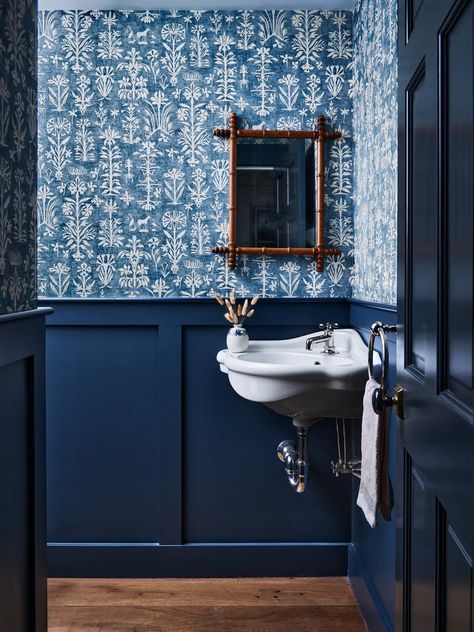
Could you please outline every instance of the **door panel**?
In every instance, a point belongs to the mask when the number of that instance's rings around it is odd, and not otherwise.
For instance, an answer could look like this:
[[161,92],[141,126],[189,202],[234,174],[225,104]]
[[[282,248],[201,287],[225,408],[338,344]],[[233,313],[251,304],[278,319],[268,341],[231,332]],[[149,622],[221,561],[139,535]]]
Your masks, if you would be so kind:
[[471,605],[472,593],[471,589],[472,581],[472,562],[452,527],[448,525],[446,543],[446,573],[445,577],[446,587],[446,628],[447,632],[470,632],[471,628]]
[[[442,100],[444,117],[441,121],[441,139],[445,149],[442,155],[441,190],[443,197],[443,224],[445,228],[444,258],[447,264],[446,277],[446,307],[447,311],[445,323],[446,349],[442,371],[442,388],[448,390],[460,401],[472,408],[473,318],[472,308],[473,300],[473,271],[472,264],[473,214],[472,181],[473,175],[472,130],[469,134],[469,126],[472,122],[473,101],[472,12],[467,3],[458,3],[440,32],[440,60]],[[471,40],[471,49],[465,47]]]
[[[426,171],[431,167],[429,157],[432,150],[432,140],[430,130],[426,128],[427,110],[429,95],[424,61],[422,61],[411,78],[406,93],[407,115],[407,154],[408,178],[407,217],[409,225],[408,260],[408,292],[410,297],[407,330],[410,334],[407,338],[407,358],[406,363],[420,379],[424,379],[427,348],[427,328],[429,313],[429,304],[424,298],[429,260],[427,256],[430,240],[429,212],[432,202],[423,185],[429,175]],[[412,212],[419,208],[421,212]]]
[[[434,571],[434,559],[428,552],[435,546],[435,508],[421,476],[412,465],[411,469],[410,522],[410,538],[412,554],[410,560],[410,603],[420,605],[411,609],[410,617],[411,629],[415,630],[425,628],[434,630],[434,609],[435,595],[431,581]],[[425,545],[429,541],[429,546]]]
[[473,401],[473,290],[474,280],[473,239],[473,50],[474,0],[426,0],[416,3],[401,0],[400,6],[399,73],[399,274],[397,365],[398,379],[406,394],[406,419],[399,422],[399,469],[403,494],[399,507],[398,580],[399,584],[397,627],[402,632],[474,632],[473,611],[472,562],[474,551],[474,438]]
[[424,0],[407,0],[407,40],[413,29],[413,26],[420,10],[423,4]]

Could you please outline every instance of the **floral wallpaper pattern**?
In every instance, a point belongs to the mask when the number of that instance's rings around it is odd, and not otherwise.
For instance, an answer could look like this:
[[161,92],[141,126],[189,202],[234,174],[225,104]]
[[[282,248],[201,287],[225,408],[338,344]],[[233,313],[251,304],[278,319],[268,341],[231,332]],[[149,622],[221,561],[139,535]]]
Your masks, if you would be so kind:
[[[352,12],[321,11],[85,11],[41,12],[39,20],[39,179],[38,202],[39,246],[39,293],[48,297],[204,297],[236,288],[239,293],[286,297],[349,296],[353,249],[353,162],[351,85],[352,81]],[[325,114],[335,128],[343,129],[344,138],[328,145],[327,166],[327,238],[330,246],[342,248],[342,257],[327,260],[325,273],[317,274],[312,258],[239,257],[237,271],[228,271],[224,258],[211,254],[212,245],[227,243],[228,158],[227,140],[213,138],[212,127],[226,127],[230,111],[236,111],[246,126],[264,128],[314,128],[318,114]]]
[[36,101],[36,2],[32,0],[0,0],[0,104],[0,313],[22,311],[34,308],[36,303]]
[[397,90],[397,0],[358,0],[354,17],[354,83],[353,96],[354,154],[354,197],[355,259],[352,280],[354,298],[389,304],[396,304],[397,286]]

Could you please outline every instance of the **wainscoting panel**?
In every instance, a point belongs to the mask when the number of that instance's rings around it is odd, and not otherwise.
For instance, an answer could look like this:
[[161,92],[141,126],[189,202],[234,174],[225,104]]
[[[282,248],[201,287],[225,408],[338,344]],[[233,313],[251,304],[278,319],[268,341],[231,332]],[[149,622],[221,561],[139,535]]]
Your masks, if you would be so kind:
[[[237,397],[215,360],[216,352],[224,347],[227,327],[217,303],[207,300],[177,300],[61,300],[48,302],[56,308],[47,329],[49,560],[49,576],[142,576],[345,575],[347,571],[347,544],[350,539],[351,480],[332,477],[329,462],[337,455],[335,428],[332,421],[323,421],[313,429],[311,439],[311,474],[309,490],[299,497],[290,488],[275,451],[280,440],[295,436],[290,421],[258,404]],[[265,338],[305,335],[317,330],[320,322],[331,320],[346,326],[349,322],[349,304],[344,300],[274,300],[261,302],[249,327],[250,337]]]
[[33,507],[33,490],[31,486],[33,463],[31,457],[32,451],[34,419],[30,403],[30,395],[32,391],[32,356],[16,362],[0,367],[0,397],[2,404],[2,414],[8,423],[1,423],[0,478],[2,482],[1,499],[0,540],[2,601],[7,608],[6,617],[0,614],[0,629],[17,631],[29,629],[33,612],[34,596],[31,592],[30,575],[34,562],[31,558],[32,549],[29,543],[33,533],[34,517],[32,513]]
[[[183,537],[185,542],[311,542],[315,540],[326,542],[350,541],[348,510],[350,480],[344,479],[336,480],[330,470],[330,460],[336,458],[335,427],[332,421],[324,421],[312,427],[310,442],[310,485],[303,495],[296,494],[287,483],[281,463],[276,456],[276,448],[282,439],[293,438],[295,434],[289,419],[275,413],[263,405],[246,401],[234,392],[215,360],[215,350],[224,347],[222,327],[193,326],[183,328],[183,420],[184,526]],[[252,336],[261,339],[277,336],[282,338],[295,337],[308,333],[308,326],[280,325],[277,331],[266,326],[251,327]]]
[[44,320],[47,310],[32,310],[0,317],[0,561],[0,630],[11,632],[46,632],[46,576],[44,420]]
[[47,401],[48,421],[48,536],[51,541],[72,542],[152,542],[158,540],[159,516],[159,484],[158,467],[159,427],[158,328],[153,326],[104,325],[55,326],[48,329]]

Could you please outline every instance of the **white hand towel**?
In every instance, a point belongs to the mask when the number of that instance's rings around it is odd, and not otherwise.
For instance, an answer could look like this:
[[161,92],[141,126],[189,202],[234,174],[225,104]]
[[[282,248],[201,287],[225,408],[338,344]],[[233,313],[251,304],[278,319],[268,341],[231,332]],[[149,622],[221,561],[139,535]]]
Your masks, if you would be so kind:
[[386,520],[390,520],[390,484],[388,478],[388,438],[385,426],[385,412],[378,416],[374,411],[372,405],[372,397],[375,390],[380,387],[379,383],[372,379],[368,379],[366,386],[363,401],[362,429],[361,438],[361,479],[357,504],[363,511],[367,520],[371,527],[377,527],[377,513],[379,509]]

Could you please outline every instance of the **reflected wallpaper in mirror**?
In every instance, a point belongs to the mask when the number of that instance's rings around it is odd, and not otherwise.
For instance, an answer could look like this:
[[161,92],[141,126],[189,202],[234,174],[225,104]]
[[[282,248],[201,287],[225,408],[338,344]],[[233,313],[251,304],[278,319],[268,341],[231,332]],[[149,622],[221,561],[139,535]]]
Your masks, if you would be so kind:
[[313,140],[294,138],[285,139],[269,138],[267,139],[238,139],[237,160],[237,199],[236,222],[236,241],[239,246],[274,247],[282,248],[293,247],[315,247],[315,149]]

